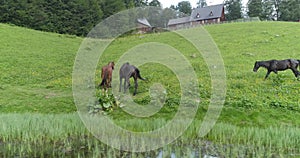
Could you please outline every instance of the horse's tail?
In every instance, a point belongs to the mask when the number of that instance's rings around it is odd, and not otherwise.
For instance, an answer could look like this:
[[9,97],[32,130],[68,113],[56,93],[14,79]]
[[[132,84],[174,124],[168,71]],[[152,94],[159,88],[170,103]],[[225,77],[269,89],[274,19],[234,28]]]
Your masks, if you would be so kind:
[[104,74],[102,81],[99,86],[100,88],[100,86],[104,86],[106,82],[108,75],[107,71],[106,73],[105,71]]
[[136,70],[135,70],[137,74],[137,77],[142,80],[146,80],[145,79],[141,77],[140,72],[136,67]]
[[99,87],[105,86],[104,85],[106,81],[105,79],[102,79],[102,81],[99,85]]

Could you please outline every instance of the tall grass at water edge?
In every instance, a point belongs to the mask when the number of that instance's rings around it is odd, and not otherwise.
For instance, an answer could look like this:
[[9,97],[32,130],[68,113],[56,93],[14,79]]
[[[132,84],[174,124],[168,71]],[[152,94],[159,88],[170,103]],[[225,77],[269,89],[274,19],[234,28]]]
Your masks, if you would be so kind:
[[[24,157],[59,157],[80,156],[78,157],[91,156],[98,157],[111,155],[112,157],[126,155],[130,154],[132,158],[135,154],[114,149],[102,143],[91,134],[90,134],[81,121],[77,113],[67,114],[55,114],[51,115],[43,114],[34,114],[26,113],[24,114],[1,114],[0,117],[1,126],[0,131],[0,157],[7,157],[15,156]],[[187,157],[196,154],[214,155],[220,157],[237,157],[235,156],[249,157],[253,156],[258,157],[264,156],[269,157],[272,155],[283,156],[299,156],[300,152],[298,147],[300,138],[299,133],[299,128],[290,126],[280,127],[277,126],[264,128],[250,127],[239,127],[224,123],[217,123],[209,134],[203,138],[200,138],[197,131],[201,122],[200,120],[195,120],[183,135],[171,144],[157,150],[137,154],[138,156],[157,155],[162,151],[166,154],[172,153],[180,157],[185,155]],[[120,121],[115,122],[123,125],[129,130],[136,129],[136,131],[149,131],[157,129],[157,125],[166,123],[166,120],[157,118],[149,120],[139,121],[133,119]],[[173,131],[164,131],[171,135]],[[112,132],[110,136],[115,136]]]

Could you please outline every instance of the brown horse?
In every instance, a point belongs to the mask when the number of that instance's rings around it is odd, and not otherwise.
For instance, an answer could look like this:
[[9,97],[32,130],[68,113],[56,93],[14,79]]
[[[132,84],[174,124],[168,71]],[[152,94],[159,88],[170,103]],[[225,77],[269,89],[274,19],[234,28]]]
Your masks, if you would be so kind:
[[101,87],[101,86],[105,89],[112,87],[111,86],[112,77],[112,73],[114,69],[114,64],[115,66],[114,62],[109,62],[108,65],[102,67],[102,70],[101,75],[102,81],[100,85],[98,86]]

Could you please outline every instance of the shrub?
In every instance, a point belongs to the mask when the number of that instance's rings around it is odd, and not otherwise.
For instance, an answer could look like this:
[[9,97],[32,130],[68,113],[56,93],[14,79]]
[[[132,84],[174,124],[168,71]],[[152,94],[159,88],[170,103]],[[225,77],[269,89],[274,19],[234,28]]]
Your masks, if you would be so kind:
[[116,107],[120,104],[115,98],[112,93],[108,91],[96,90],[96,100],[92,100],[88,105],[89,113],[93,113],[94,114],[100,112],[102,109],[105,112],[109,112],[113,111],[114,107]]

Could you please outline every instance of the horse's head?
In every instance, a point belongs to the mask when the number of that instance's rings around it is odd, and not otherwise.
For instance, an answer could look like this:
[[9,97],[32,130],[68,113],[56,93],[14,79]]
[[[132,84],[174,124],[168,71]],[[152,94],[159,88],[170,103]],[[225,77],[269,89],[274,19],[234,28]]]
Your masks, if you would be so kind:
[[111,62],[109,62],[108,66],[112,67],[112,69],[114,69],[114,65],[115,65],[113,61]]
[[258,70],[260,66],[258,61],[256,61],[254,65],[253,71],[256,72],[258,71],[256,70]]

